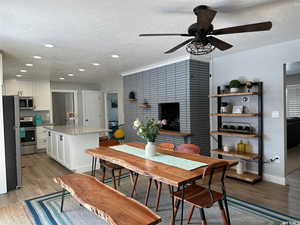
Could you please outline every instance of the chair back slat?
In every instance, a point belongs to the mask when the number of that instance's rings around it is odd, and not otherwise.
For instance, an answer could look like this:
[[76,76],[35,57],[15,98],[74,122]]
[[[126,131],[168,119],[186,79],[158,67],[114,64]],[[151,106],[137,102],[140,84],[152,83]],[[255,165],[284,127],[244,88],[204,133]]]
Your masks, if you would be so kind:
[[157,146],[160,150],[164,150],[173,151],[175,150],[175,145],[172,143],[166,142],[162,142],[164,143],[159,143]]
[[106,147],[111,146],[120,145],[120,142],[118,140],[110,139],[111,140],[106,140],[100,143],[102,144],[99,146],[103,147],[101,146]]
[[225,174],[229,164],[227,163],[229,162],[219,162],[208,165],[208,166],[205,170],[202,177],[202,184],[211,186],[210,185],[218,183],[223,183],[224,181]]
[[199,154],[201,153],[201,149],[198,145],[192,144],[182,144],[178,146],[175,151],[178,152],[186,153],[195,154]]

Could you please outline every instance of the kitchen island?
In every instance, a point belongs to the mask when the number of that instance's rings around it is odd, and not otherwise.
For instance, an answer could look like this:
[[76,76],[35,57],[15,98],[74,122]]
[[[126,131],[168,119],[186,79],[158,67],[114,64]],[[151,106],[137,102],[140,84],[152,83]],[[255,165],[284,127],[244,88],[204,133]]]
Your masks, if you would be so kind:
[[47,152],[48,156],[52,158],[70,170],[76,172],[86,172],[91,170],[91,159],[85,152],[86,149],[93,148],[99,146],[99,137],[106,134],[111,130],[100,128],[92,128],[73,126],[45,126],[44,128],[46,129],[48,134],[47,139]]

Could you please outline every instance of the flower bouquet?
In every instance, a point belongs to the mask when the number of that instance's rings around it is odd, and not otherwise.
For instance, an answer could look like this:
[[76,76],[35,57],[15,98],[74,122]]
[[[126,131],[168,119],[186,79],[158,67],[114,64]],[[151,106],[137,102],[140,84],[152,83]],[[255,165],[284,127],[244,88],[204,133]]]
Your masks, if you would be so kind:
[[146,157],[150,157],[155,155],[156,153],[156,148],[155,141],[158,135],[159,135],[159,131],[162,126],[167,124],[167,120],[156,120],[152,118],[153,119],[147,119],[144,121],[137,119],[134,121],[133,126],[134,129],[137,130],[137,135],[147,142],[147,144],[145,147],[145,151]]

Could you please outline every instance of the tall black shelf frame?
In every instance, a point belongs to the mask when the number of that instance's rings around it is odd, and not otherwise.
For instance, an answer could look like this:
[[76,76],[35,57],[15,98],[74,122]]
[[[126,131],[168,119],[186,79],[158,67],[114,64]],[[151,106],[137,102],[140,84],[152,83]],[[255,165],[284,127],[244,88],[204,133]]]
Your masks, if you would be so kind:
[[[258,138],[258,151],[257,155],[253,154],[240,155],[236,154],[232,154],[231,153],[232,157],[236,157],[248,160],[257,160],[258,167],[257,174],[246,173],[243,175],[239,175],[235,173],[232,169],[227,175],[228,177],[236,179],[250,183],[255,183],[261,181],[263,177],[263,167],[264,163],[263,158],[264,153],[263,148],[263,82],[257,82],[253,84],[257,87],[257,92],[244,92],[233,94],[225,94],[221,92],[221,88],[219,85],[217,88],[217,94],[211,96],[217,98],[217,114],[210,114],[213,115],[217,115],[217,127],[219,132],[222,127],[222,117],[221,108],[222,98],[227,97],[240,97],[244,95],[250,95],[257,96],[257,114],[256,114],[258,122],[257,125],[257,136],[248,138]],[[226,135],[226,133],[215,132],[211,132],[212,135],[217,135],[218,150],[212,150],[211,153],[217,154],[219,158],[223,158],[223,155],[230,156],[230,153],[222,152],[223,144],[223,136],[236,136],[234,135]],[[243,86],[246,84],[242,84]]]

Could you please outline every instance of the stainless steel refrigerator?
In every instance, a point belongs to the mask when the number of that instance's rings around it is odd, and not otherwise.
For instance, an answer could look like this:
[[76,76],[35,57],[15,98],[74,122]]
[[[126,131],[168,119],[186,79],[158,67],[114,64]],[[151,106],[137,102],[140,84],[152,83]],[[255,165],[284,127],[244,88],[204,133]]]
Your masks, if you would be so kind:
[[7,191],[12,190],[21,187],[22,182],[21,175],[22,177],[21,170],[21,157],[20,134],[20,124],[19,119],[20,121],[19,108],[19,97],[15,96],[3,96],[3,111],[4,127],[5,149],[6,172],[7,186]]

